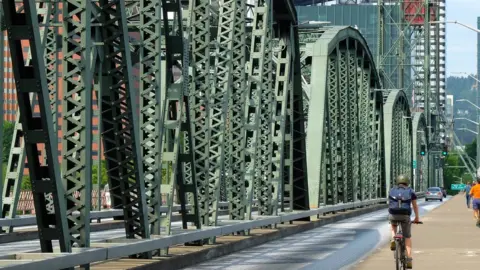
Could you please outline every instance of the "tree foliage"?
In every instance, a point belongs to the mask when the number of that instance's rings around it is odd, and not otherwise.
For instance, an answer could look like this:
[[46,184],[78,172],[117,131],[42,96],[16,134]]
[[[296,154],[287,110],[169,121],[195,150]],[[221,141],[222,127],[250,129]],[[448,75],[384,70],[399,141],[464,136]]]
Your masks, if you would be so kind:
[[13,137],[14,127],[15,127],[14,123],[6,121],[4,121],[3,126],[3,143],[2,147],[3,152],[3,156],[2,158],[3,162],[8,162],[8,160],[11,144]]
[[[108,182],[108,176],[107,171],[106,162],[107,161],[103,160],[101,162],[101,172],[100,177],[101,175],[101,181],[100,183],[102,187],[106,185]],[[98,182],[98,161],[96,160],[93,162],[95,163],[92,167],[92,182],[95,186]]]
[[452,167],[450,166],[461,166],[463,163],[460,159],[458,155],[454,154],[450,154],[446,156],[444,164],[446,165],[443,172],[444,180],[444,184],[445,188],[449,189],[451,186],[451,184],[458,183],[459,181],[460,180],[456,177],[462,177],[462,175],[465,171],[465,169],[464,168]]
[[[31,184],[30,179],[28,175],[24,175],[21,184],[21,190],[31,190]],[[2,185],[5,181],[5,179],[7,171],[7,163],[3,163],[2,174]]]
[[468,156],[469,157],[471,158],[473,163],[476,164],[476,152],[477,142],[475,138],[473,141],[474,142],[465,145],[465,151]]

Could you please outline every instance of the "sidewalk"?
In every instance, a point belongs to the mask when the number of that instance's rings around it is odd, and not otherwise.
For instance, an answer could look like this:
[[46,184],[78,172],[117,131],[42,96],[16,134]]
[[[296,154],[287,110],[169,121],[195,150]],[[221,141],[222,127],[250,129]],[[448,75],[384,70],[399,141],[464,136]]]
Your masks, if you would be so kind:
[[[462,194],[454,197],[443,205],[437,208],[422,218],[423,224],[418,225],[412,224],[413,248],[413,269],[422,270],[428,270],[432,269],[439,270],[480,270],[480,228],[476,227],[471,208],[467,209],[464,195]],[[385,246],[355,266],[354,269],[363,270],[374,270],[395,269],[393,252],[389,250],[389,246]]]

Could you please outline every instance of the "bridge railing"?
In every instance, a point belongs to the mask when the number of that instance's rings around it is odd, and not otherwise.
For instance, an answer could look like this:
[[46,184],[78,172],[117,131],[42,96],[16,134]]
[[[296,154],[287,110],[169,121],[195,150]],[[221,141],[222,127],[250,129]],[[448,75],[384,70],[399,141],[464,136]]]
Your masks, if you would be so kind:
[[226,235],[241,231],[244,231],[276,224],[284,223],[303,218],[314,216],[320,216],[328,213],[342,211],[386,203],[386,198],[365,201],[346,203],[323,207],[306,211],[295,211],[288,213],[281,213],[277,216],[257,216],[252,220],[219,220],[219,226],[204,227],[199,230],[182,230],[178,233],[174,233],[171,235],[154,235],[149,239],[130,239],[120,238],[116,243],[114,239],[109,239],[109,242],[102,246],[102,242],[92,243],[92,248],[73,249],[71,253],[58,253],[53,254],[43,253],[44,258],[39,258],[38,253],[27,253],[6,255],[1,257],[0,264],[11,269],[31,270],[44,269],[62,269],[103,261],[121,258],[140,253],[161,249],[188,242],[193,242],[212,237]]
[[[7,218],[0,218],[0,227],[12,227],[31,226],[36,225],[36,219],[34,215],[29,217],[20,217],[11,219]],[[100,219],[106,219],[124,215],[123,214],[123,210],[119,209],[107,209],[109,210],[95,211],[91,212],[91,220]],[[220,202],[219,205],[220,208],[228,207],[228,202]],[[181,210],[180,205],[176,205],[172,208],[175,213]],[[417,197],[421,198],[425,196],[424,192],[417,192]],[[166,213],[168,207],[162,206],[161,211],[162,213]],[[188,211],[192,205],[187,205],[187,209]],[[254,204],[258,201],[254,200]],[[104,196],[103,191],[101,196]],[[24,193],[28,194],[27,192]]]

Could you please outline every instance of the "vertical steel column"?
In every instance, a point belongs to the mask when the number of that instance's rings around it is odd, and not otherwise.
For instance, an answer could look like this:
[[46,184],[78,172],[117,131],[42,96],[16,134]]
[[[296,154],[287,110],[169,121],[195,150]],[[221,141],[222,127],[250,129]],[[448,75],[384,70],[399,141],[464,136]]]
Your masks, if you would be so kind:
[[[137,109],[133,84],[132,66],[128,40],[128,34],[126,20],[125,5],[124,1],[100,0],[99,4],[100,12],[99,19],[102,24],[103,52],[105,59],[101,76],[102,92],[102,130],[104,142],[104,152],[106,157],[110,191],[112,198],[113,207],[121,207],[124,211],[125,229],[127,238],[149,238],[150,234],[148,226],[148,221],[145,188],[145,182],[143,172],[139,139],[138,136]],[[152,254],[145,253],[139,255],[144,258],[148,257]]]
[[[182,219],[183,227],[187,229],[187,222],[193,222],[197,228],[201,227],[200,221],[195,174],[193,173],[188,183],[184,176],[186,164],[189,163],[193,167],[194,161],[192,139],[190,127],[190,116],[184,111],[189,111],[189,107],[187,99],[188,91],[188,67],[189,56],[188,43],[183,31],[182,18],[182,0],[162,0],[163,20],[163,28],[165,32],[166,60],[165,75],[165,93],[163,103],[162,121],[163,129],[161,130],[162,142],[166,144],[162,148],[162,161],[166,166],[166,175],[161,187],[162,192],[167,194],[166,199],[168,210],[166,214],[160,218],[161,227],[165,229],[166,235],[171,234],[171,221],[174,198],[174,191],[178,188],[179,195],[182,208]],[[186,193],[192,194],[193,204],[190,211],[186,211]],[[173,72],[181,71],[180,78],[174,78]],[[184,142],[189,143],[188,148],[191,152],[185,152]],[[169,17],[173,17],[174,21],[171,25],[169,22]]]
[[[229,211],[230,219],[237,220],[244,219],[248,203],[246,197],[247,187],[244,178],[244,170],[245,166],[244,162],[245,140],[245,128],[244,123],[245,111],[246,89],[247,79],[245,70],[246,58],[246,16],[247,10],[245,1],[241,0],[235,0],[235,5],[232,9],[234,20],[232,29],[220,29],[219,34],[219,41],[222,42],[221,33],[232,31],[233,35],[231,38],[231,61],[230,59],[231,67],[230,71],[231,77],[231,81],[229,87],[230,91],[230,95],[228,99],[228,126],[226,136],[225,150],[226,154],[226,169],[225,169],[227,192],[227,196],[229,204]],[[223,16],[232,15],[223,10],[222,12],[223,7],[221,7],[221,12],[220,21]],[[226,46],[218,46],[222,49]],[[219,64],[216,68],[221,68]],[[221,74],[217,73],[218,77]]]
[[337,64],[338,58],[338,48],[328,56],[327,78],[327,111],[325,119],[328,119],[327,134],[328,138],[325,156],[330,159],[327,163],[326,202],[327,205],[334,205],[338,203],[339,198],[338,194],[339,184],[342,178],[340,173],[341,165],[341,160],[338,156],[341,149],[339,149],[340,141],[340,110],[338,105],[339,101],[339,83],[338,79],[339,75],[339,68]]
[[162,41],[161,29],[162,25],[161,0],[142,0],[140,3],[140,29],[142,44],[140,48],[140,116],[141,140],[143,164],[147,194],[148,219],[150,226],[151,234],[160,235],[160,217],[161,195],[160,191],[161,183],[161,131],[161,80],[161,63]]
[[[34,0],[23,0],[24,13],[17,13],[14,0],[3,1],[3,6],[13,66],[14,75],[16,80],[17,94],[17,99],[21,116],[21,121],[25,137],[25,146],[34,199],[41,248],[43,252],[53,252],[52,240],[59,240],[61,252],[71,252],[71,247],[67,224],[64,188],[60,176],[58,162],[57,137],[54,133],[51,115],[51,110],[44,63],[38,24],[38,17],[35,9]],[[32,56],[32,66],[26,66],[22,48],[22,40],[28,40]],[[33,117],[33,109],[29,98],[30,93],[36,93],[39,101],[40,117]],[[48,162],[48,166],[41,166],[38,157],[38,144],[43,144],[45,149]],[[47,213],[45,197],[45,193],[52,193],[53,197],[55,210],[53,214]]]
[[346,179],[349,183],[349,199],[354,202],[360,199],[361,187],[366,179],[362,178],[360,172],[360,154],[359,149],[361,145],[358,132],[359,128],[359,101],[359,85],[357,82],[357,70],[358,66],[357,55],[357,42],[354,40],[350,40],[347,44],[348,48],[348,87],[349,91],[348,94],[349,98],[348,110],[350,122],[350,139],[350,150],[349,152],[351,164],[351,179]]
[[272,76],[272,49],[271,45],[272,31],[272,6],[270,0],[259,0],[256,4],[254,10],[254,17],[251,48],[250,55],[250,66],[248,82],[248,95],[245,114],[246,143],[245,160],[246,166],[245,181],[248,182],[247,195],[247,213],[248,219],[251,219],[251,213],[254,190],[259,202],[259,214],[268,214],[268,207],[266,204],[269,200],[269,193],[271,177],[271,158],[272,150],[270,124],[270,120],[272,109],[271,104],[273,100],[272,94],[272,85],[273,81]]
[[371,164],[371,154],[375,153],[370,150],[372,147],[370,140],[371,133],[369,132],[371,127],[371,112],[369,111],[370,105],[370,95],[369,82],[365,85],[365,55],[363,52],[361,57],[357,60],[358,67],[357,72],[359,90],[359,128],[360,142],[359,146],[360,152],[360,179],[361,179],[359,188],[360,198],[358,198],[362,201],[367,199],[371,199],[371,183],[373,179],[373,174],[371,174],[373,168],[373,164]]
[[191,127],[194,148],[189,150],[195,154],[195,161],[192,167],[192,175],[196,176],[200,214],[200,219],[203,225],[207,226],[211,225],[209,217],[210,204],[218,201],[219,194],[216,190],[210,191],[210,188],[216,189],[216,184],[210,181],[209,168],[210,162],[210,126],[211,100],[210,93],[212,89],[211,70],[210,60],[211,56],[210,0],[189,0],[189,7],[190,16],[191,56],[190,62],[191,72],[191,81],[189,99],[190,111],[187,112],[192,120],[190,123]]
[[[304,95],[302,87],[301,70],[301,60],[299,40],[298,27],[292,27],[293,55],[292,53],[293,65],[293,88],[290,94],[291,118],[291,126],[289,156],[292,164],[290,169],[292,197],[291,210],[309,210],[307,163],[306,148],[305,113],[303,103]],[[309,221],[309,218],[304,219]]]
[[214,193],[212,204],[210,211],[213,211],[212,220],[213,224],[217,224],[217,211],[218,207],[216,203],[218,197],[215,193],[219,191],[220,178],[226,179],[226,188],[229,204],[230,214],[233,219],[237,219],[235,216],[237,209],[233,208],[245,198],[244,191],[241,198],[238,197],[238,190],[245,190],[234,185],[232,173],[232,161],[236,158],[231,151],[235,148],[240,146],[229,140],[233,134],[231,129],[235,127],[235,119],[229,118],[229,130],[226,129],[227,121],[227,117],[231,115],[235,105],[231,101],[236,97],[239,86],[234,84],[239,82],[233,80],[239,71],[237,67],[242,65],[236,61],[243,60],[238,58],[238,54],[244,54],[244,45],[238,43],[244,35],[240,34],[242,26],[245,22],[242,18],[245,12],[242,8],[242,0],[221,0],[219,8],[219,23],[217,41],[218,43],[215,61],[216,76],[215,87],[211,94],[213,100],[210,114],[211,120],[210,124],[212,129],[210,145],[210,157],[212,161],[210,164],[210,186],[215,189],[210,193]]
[[[16,118],[9,155],[7,163],[7,170],[5,180],[3,185],[0,189],[2,190],[2,217],[14,218],[16,213],[24,171],[25,161],[24,135],[20,121],[20,111],[17,111]],[[42,50],[45,54],[43,55],[48,63],[51,54],[47,54],[47,50],[49,50],[47,38],[55,28],[49,29],[51,22],[54,18],[51,13],[55,11],[54,5],[48,5],[45,3],[36,3],[36,9],[43,14],[43,19],[44,27],[40,28],[40,37],[42,44]],[[47,194],[46,198],[47,202],[47,210],[49,213],[53,213],[53,200],[51,194]],[[47,85],[55,84],[56,86],[56,74],[53,74],[55,78],[51,78],[52,74],[51,73],[47,73]],[[29,96],[32,103],[32,108],[35,108],[38,102],[36,97],[33,93]],[[30,65],[32,55],[29,47],[29,52],[26,61],[25,60],[26,65]],[[43,160],[44,164],[46,160],[44,148],[42,151]],[[3,229],[13,232],[13,227],[5,228]],[[54,126],[54,132],[56,129]],[[48,71],[49,66],[47,66]]]
[[[63,36],[62,40],[63,68],[63,76],[62,81],[63,87],[62,122],[62,178],[66,185],[67,213],[68,223],[71,235],[71,242],[79,247],[88,247],[90,243],[90,218],[92,183],[91,179],[92,173],[92,110],[93,75],[91,68],[91,52],[92,48],[91,31],[91,20],[92,10],[90,1],[80,0],[62,0],[62,6]],[[74,215],[75,211],[80,211],[80,215]]]
[[290,157],[290,151],[285,151],[285,144],[287,117],[287,103],[291,102],[290,95],[290,91],[293,91],[292,52],[293,42],[291,33],[292,27],[288,21],[282,21],[278,23],[278,31],[280,32],[278,48],[275,49],[277,61],[276,66],[276,77],[275,82],[273,111],[272,128],[271,126],[272,134],[273,149],[272,156],[272,186],[270,189],[272,194],[268,203],[270,208],[267,214],[274,215],[278,214],[278,196],[282,191],[282,187],[285,181],[285,177],[289,177],[290,173],[287,170],[287,176],[284,175],[285,171],[284,165],[286,156]]
[[341,157],[342,162],[339,173],[340,177],[340,184],[338,188],[339,197],[343,198],[341,202],[345,203],[350,202],[349,191],[351,188],[352,171],[351,169],[352,165],[350,153],[351,153],[350,131],[349,104],[348,66],[346,42],[339,44],[337,53],[338,55],[338,77],[339,89],[338,87],[340,101],[338,106],[340,121],[340,131],[339,135],[340,139]]

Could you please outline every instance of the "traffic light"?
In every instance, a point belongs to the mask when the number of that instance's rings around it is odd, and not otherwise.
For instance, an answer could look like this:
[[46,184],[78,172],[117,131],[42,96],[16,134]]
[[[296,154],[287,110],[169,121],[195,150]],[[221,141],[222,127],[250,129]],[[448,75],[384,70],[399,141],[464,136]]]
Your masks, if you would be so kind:
[[442,154],[443,156],[447,156],[448,154],[448,148],[449,147],[445,146],[443,148]]
[[425,156],[426,152],[426,146],[422,144],[421,146],[420,144],[420,154],[421,156]]

